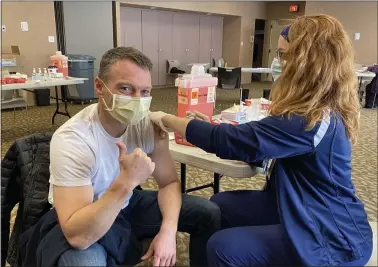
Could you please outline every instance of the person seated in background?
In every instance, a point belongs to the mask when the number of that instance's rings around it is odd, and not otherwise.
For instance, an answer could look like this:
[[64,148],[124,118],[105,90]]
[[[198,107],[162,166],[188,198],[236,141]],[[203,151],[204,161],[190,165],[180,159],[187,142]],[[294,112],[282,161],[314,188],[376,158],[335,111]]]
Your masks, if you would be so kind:
[[[149,120],[148,115],[151,99],[151,75],[152,63],[144,54],[134,48],[118,47],[106,52],[102,57],[98,76],[95,80],[95,90],[100,102],[84,109],[59,128],[53,136],[50,148],[50,185],[49,200],[55,209],[64,238],[70,245],[55,263],[59,266],[106,266],[108,250],[97,242],[112,228],[115,221],[128,230],[129,235],[119,237],[130,243],[125,262],[115,262],[119,264],[136,264],[139,259],[146,260],[153,256],[153,266],[173,266],[176,261],[176,232],[180,231],[190,233],[190,264],[201,266],[207,265],[206,254],[206,245],[208,240],[220,227],[220,211],[217,205],[203,198],[187,195],[182,195],[174,164],[169,152],[168,135],[162,138]],[[135,189],[148,179],[151,174],[159,185],[159,191],[151,191]],[[139,250],[138,241],[146,237],[154,237],[146,254]],[[110,240],[115,244],[120,240]]]

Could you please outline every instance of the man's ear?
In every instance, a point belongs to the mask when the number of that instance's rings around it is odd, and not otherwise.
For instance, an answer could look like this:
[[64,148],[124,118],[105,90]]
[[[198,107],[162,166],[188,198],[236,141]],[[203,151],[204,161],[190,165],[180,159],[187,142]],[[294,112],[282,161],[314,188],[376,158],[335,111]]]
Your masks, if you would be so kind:
[[99,77],[96,77],[94,83],[95,87],[95,91],[98,98],[103,98],[103,85],[104,87],[103,83]]

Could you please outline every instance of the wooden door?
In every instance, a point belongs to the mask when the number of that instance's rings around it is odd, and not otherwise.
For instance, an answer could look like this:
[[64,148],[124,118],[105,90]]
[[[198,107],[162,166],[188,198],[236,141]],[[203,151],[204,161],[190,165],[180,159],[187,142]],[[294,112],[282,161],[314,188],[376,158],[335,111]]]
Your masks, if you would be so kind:
[[203,15],[205,16],[200,16],[200,24],[199,51],[199,63],[208,63],[212,64],[211,53],[212,46],[211,45],[211,40],[212,36],[211,32],[212,18],[211,16],[207,16]]
[[142,26],[141,19],[142,13],[141,9],[125,7],[121,7],[120,11],[121,29],[121,39],[122,37],[121,44],[123,46],[127,46],[134,47],[142,52]]
[[168,71],[167,66],[167,61],[172,59],[173,57],[173,13],[164,11],[159,11],[158,20],[159,20],[158,24],[159,46],[159,77],[158,81],[159,85],[166,85],[167,71]]
[[143,53],[149,57],[153,65],[151,72],[151,81],[153,86],[159,84],[159,15],[158,11],[151,10],[142,10],[142,49]]
[[222,53],[223,35],[223,17],[213,16],[212,15],[211,40],[211,61],[213,61],[213,59],[217,59],[222,57]]

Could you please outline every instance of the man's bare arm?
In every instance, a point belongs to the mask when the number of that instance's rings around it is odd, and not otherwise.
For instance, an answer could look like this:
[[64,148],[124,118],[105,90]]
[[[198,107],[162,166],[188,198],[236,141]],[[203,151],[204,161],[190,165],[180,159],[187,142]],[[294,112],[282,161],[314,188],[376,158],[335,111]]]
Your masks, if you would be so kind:
[[128,156],[126,147],[122,142],[117,143],[119,150],[120,175],[102,196],[97,201],[93,202],[93,190],[92,185],[76,187],[62,187],[54,186],[53,191],[54,205],[56,209],[62,230],[69,243],[75,248],[80,249],[85,249],[101,238],[110,228],[122,207],[125,203],[127,197],[136,186],[146,181],[154,170],[155,165],[147,155],[139,149],[136,149]]
[[159,186],[158,199],[159,206],[162,214],[163,219],[161,229],[168,229],[171,231],[177,231],[178,218],[181,207],[182,198],[180,190],[180,186],[175,168],[174,163],[169,151],[168,134],[162,137],[159,132],[155,128],[155,144],[153,153],[151,154],[151,158],[155,164],[155,172],[152,174]]
[[100,199],[93,203],[93,190],[92,185],[75,187],[65,187],[53,186],[54,203],[62,230],[66,238],[72,247],[83,250],[99,240],[110,228],[125,202],[128,195],[134,189],[126,187],[118,178],[108,189]]

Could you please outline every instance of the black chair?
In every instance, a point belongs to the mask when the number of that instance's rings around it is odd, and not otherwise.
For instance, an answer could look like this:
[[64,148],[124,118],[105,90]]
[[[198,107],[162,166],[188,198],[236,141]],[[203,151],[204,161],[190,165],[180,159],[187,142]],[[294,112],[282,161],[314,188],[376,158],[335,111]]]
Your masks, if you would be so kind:
[[217,89],[234,90],[242,90],[241,96],[241,100],[243,101],[248,98],[249,93],[249,89],[242,89],[241,78],[241,67],[231,68],[226,68],[218,67],[218,82]]
[[218,83],[217,88],[229,90],[238,89],[238,91],[241,87],[241,69],[240,67],[234,68],[226,68],[218,67]]
[[270,95],[271,89],[267,88],[268,89],[264,89],[263,92],[263,98],[268,99],[270,98]]
[[[48,201],[50,170],[49,172],[50,158],[50,141],[53,133],[37,133],[14,141],[10,148],[1,162],[1,245],[1,266],[5,266],[7,261],[12,266],[22,266],[20,243],[20,236],[37,222],[44,214],[50,210],[51,206]],[[13,230],[10,229],[11,213],[16,204],[19,204]],[[147,251],[153,237],[143,237],[140,241],[142,245],[143,251]],[[136,189],[143,190],[139,185]]]

